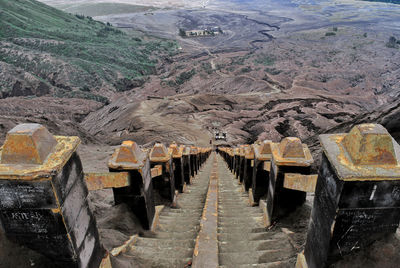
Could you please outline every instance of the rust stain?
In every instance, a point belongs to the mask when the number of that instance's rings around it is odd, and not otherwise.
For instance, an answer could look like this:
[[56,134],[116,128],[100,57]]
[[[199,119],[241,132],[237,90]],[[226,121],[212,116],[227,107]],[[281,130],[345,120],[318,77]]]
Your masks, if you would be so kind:
[[269,161],[264,161],[264,164],[263,169],[266,171],[270,172],[271,168],[271,162]]
[[255,157],[254,149],[253,145],[249,145],[251,146],[247,146],[245,149],[245,158],[251,160],[253,160]]
[[[26,163],[18,164],[8,164],[0,163],[0,179],[7,179],[14,180],[12,179],[25,180],[40,180],[44,178],[48,178],[60,172],[66,163],[70,158],[77,148],[80,143],[80,139],[76,137],[54,136],[57,143],[51,153],[47,157],[45,161],[41,165],[25,164]],[[0,152],[1,154],[4,148],[0,148]]]
[[280,144],[274,144],[276,143],[271,144],[272,156],[276,165],[281,166],[311,166],[314,161],[310,151],[306,144],[302,144],[300,139],[291,137],[293,138],[286,138],[282,140]]
[[114,152],[111,157],[108,163],[108,167],[113,169],[122,170],[140,170],[144,165],[147,160],[147,155],[148,155],[147,151],[143,151],[134,141],[124,141]]
[[117,188],[126,187],[130,185],[130,176],[128,172],[112,172],[110,173],[85,173],[85,180],[89,191],[98,190],[108,188]]
[[285,173],[284,176],[284,187],[288,189],[296,190],[306,192],[315,192],[315,189],[317,181],[318,175],[306,175],[295,173]]
[[264,140],[263,142],[257,143],[252,146],[254,150],[255,158],[258,160],[262,161],[267,160],[271,160],[272,156],[271,145],[273,144],[272,141],[268,140]]
[[282,158],[305,158],[305,153],[304,153],[302,144],[299,138],[295,137],[285,137],[280,143],[278,147]]
[[150,161],[153,162],[168,162],[171,158],[171,152],[168,150],[167,149],[164,144],[160,143],[156,143],[150,151]]
[[53,150],[57,143],[56,139],[54,137],[44,126],[37,124],[22,124],[18,125],[8,132],[6,138],[1,155],[1,164],[23,164],[42,165],[45,161],[47,157]]
[[172,155],[172,157],[175,158],[181,158],[183,154],[184,147],[179,147],[175,142],[173,143],[169,146],[170,155],[171,153]]
[[304,252],[302,252],[298,254],[295,268],[308,268],[308,263],[307,265],[306,259],[304,255]]
[[111,255],[115,257],[121,254],[122,253],[126,252],[129,248],[132,248],[136,242],[138,235],[133,235],[122,245],[118,247],[114,248],[110,251]]
[[151,169],[151,177],[154,178],[162,175],[162,165],[157,165],[152,168]]
[[343,134],[321,135],[320,138],[323,150],[335,169],[338,175],[341,180],[350,181],[396,180],[400,180],[400,167],[397,158],[399,154],[399,146],[385,129],[379,125],[368,124],[355,126],[348,134]]
[[109,252],[107,252],[105,257],[103,258],[101,264],[100,262],[99,268],[112,268],[112,266],[110,258]]

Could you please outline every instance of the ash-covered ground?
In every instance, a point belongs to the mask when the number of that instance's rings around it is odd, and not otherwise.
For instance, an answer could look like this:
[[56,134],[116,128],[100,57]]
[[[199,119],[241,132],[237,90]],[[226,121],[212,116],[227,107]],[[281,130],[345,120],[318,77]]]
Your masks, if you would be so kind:
[[[108,97],[112,103],[106,105],[93,101],[72,98],[62,99],[51,96],[5,98],[0,101],[0,124],[3,140],[6,132],[19,122],[36,122],[44,124],[53,134],[78,135],[84,142],[79,151],[86,171],[107,171],[106,163],[116,145],[127,138],[148,146],[156,141],[206,145],[212,137],[214,128],[227,131],[229,144],[250,143],[258,139],[270,139],[277,141],[286,136],[296,136],[309,143],[317,160],[320,152],[317,137],[319,133],[348,131],[354,123],[375,122],[383,124],[398,139],[398,126],[400,83],[400,50],[398,44],[390,41],[400,39],[400,5],[344,0],[307,1],[303,0],[265,1],[167,1],[96,1],[76,1],[42,0],[44,2],[66,10],[88,3],[93,5],[85,8],[93,13],[93,6],[106,2],[141,5],[151,9],[136,9],[135,13],[105,12],[104,8],[94,18],[111,24],[129,33],[141,34],[145,39],[147,35],[176,40],[180,48],[178,54],[163,58],[158,65],[156,74],[148,76],[144,85],[135,85],[123,92],[105,90],[100,92]],[[110,190],[91,193],[91,202],[96,215],[104,244],[109,248],[119,245],[133,233],[144,232],[137,226],[135,217],[122,206],[114,207]],[[376,242],[365,251],[346,257],[333,267],[397,267],[400,251],[399,234]],[[44,267],[46,260],[25,249],[16,251],[7,241],[0,249],[0,259],[16,260],[3,267]],[[292,226],[299,246],[304,242],[309,210],[305,209],[282,222],[282,227]],[[213,37],[182,38],[178,34],[180,29],[193,30],[219,26],[224,33]],[[17,258],[25,253],[28,258]]]

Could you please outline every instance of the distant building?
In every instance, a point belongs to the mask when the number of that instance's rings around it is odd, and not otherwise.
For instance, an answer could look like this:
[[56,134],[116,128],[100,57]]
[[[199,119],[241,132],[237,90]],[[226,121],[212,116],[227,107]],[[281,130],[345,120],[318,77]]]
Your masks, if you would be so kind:
[[185,32],[185,36],[188,37],[206,36],[214,36],[223,33],[220,27],[209,27],[211,28],[205,28],[204,30],[200,30],[198,29],[183,31]]
[[222,140],[226,141],[226,133],[224,132],[215,132],[215,140]]

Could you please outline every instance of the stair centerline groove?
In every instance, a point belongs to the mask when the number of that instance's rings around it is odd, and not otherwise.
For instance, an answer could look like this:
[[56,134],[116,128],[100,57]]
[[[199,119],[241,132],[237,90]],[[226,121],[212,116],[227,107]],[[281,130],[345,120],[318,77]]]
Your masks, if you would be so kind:
[[206,200],[203,211],[202,218],[200,222],[200,230],[196,240],[196,246],[194,252],[193,263],[192,267],[197,268],[207,267],[212,268],[219,266],[218,257],[218,240],[217,236],[218,230],[218,165],[214,152],[213,158],[214,162],[209,182],[209,185]]

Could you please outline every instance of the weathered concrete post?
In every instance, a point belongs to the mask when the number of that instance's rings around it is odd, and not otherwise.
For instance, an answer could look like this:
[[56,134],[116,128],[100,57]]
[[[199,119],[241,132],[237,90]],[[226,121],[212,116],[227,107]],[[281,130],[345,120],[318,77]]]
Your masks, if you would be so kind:
[[190,184],[191,182],[191,162],[190,157],[191,159],[190,151],[190,147],[188,146],[181,145],[180,148],[182,151],[183,170],[184,176],[184,180],[186,184]]
[[152,180],[150,170],[150,163],[147,152],[143,152],[135,142],[131,141],[124,141],[121,146],[116,149],[109,161],[108,165],[110,172],[129,172],[129,183],[124,187],[117,188],[113,186],[113,189],[115,204],[125,203],[130,207],[132,211],[138,218],[145,229],[149,229],[150,228],[154,218],[155,210]]
[[254,153],[254,149],[252,145],[245,147],[245,155],[244,168],[243,183],[245,191],[249,191],[252,185],[253,171],[254,160],[255,156]]
[[240,167],[240,147],[236,147],[235,149],[234,147],[234,171],[235,177],[237,180],[238,176]]
[[197,174],[198,170],[197,163],[198,155],[198,151],[197,147],[191,146],[190,149],[190,157],[192,177],[193,177]]
[[78,137],[53,136],[46,128],[38,124],[21,124],[9,131],[1,151],[0,172],[0,220],[7,237],[11,240],[34,250],[50,258],[57,264],[68,267],[99,267],[105,252],[100,243],[95,219],[88,205],[87,197],[88,191],[84,179],[81,162],[76,150],[80,142]]
[[254,154],[254,161],[252,177],[252,185],[250,190],[249,188],[249,201],[252,206],[258,205],[260,198],[266,195],[268,191],[270,166],[272,156],[271,151],[271,147],[272,141],[266,140],[258,144],[253,144]]
[[266,204],[261,202],[259,206],[263,207],[266,226],[270,225],[272,221],[287,214],[303,204],[306,198],[306,192],[297,190],[289,189],[284,187],[284,181],[289,177],[298,177],[301,181],[304,175],[310,175],[313,159],[307,145],[301,143],[300,139],[291,137],[283,139],[279,144],[272,144],[271,146],[272,158],[270,176]]
[[235,149],[231,148],[226,149],[229,151],[227,151],[229,158],[229,164],[228,164],[231,171],[232,172],[234,172],[234,163],[235,159],[234,154],[234,150]]
[[246,148],[250,145],[242,145],[240,146],[239,155],[239,170],[237,176],[238,179],[240,184],[242,184],[244,179],[245,165],[245,152]]
[[183,192],[184,185],[185,183],[184,179],[183,166],[183,151],[176,143],[172,143],[169,148],[172,154],[173,162],[173,168],[175,184],[175,188],[181,193]]
[[[166,199],[174,204],[176,196],[175,189],[174,171],[173,170],[171,152],[168,151],[164,144],[156,143],[150,151],[150,157],[151,167],[158,165],[162,165],[162,175],[153,178],[153,183],[154,189],[158,191],[161,197]],[[161,203],[155,205],[162,205],[162,201]]]
[[396,232],[400,219],[400,167],[399,163],[400,147],[389,134],[385,128],[380,125],[370,124],[357,125],[347,134],[320,135],[320,139],[323,150],[322,161],[316,186],[314,202],[304,253],[299,255],[297,267],[323,268],[327,266],[339,256],[347,254],[353,251],[364,247],[385,234]]

